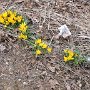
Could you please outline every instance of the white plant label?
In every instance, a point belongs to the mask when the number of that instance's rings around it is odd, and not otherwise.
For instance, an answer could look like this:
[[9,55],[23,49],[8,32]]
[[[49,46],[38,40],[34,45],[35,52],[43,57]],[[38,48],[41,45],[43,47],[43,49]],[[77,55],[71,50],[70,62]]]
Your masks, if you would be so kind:
[[90,57],[87,57],[87,61],[90,62]]
[[60,32],[59,35],[59,36],[63,36],[63,38],[65,38],[71,35],[71,32],[70,31],[66,25],[62,25],[62,26],[58,28]]

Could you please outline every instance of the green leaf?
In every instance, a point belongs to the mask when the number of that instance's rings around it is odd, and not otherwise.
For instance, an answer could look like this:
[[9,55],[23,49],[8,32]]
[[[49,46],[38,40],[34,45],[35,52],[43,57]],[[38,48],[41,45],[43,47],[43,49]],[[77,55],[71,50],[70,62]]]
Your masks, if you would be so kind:
[[33,46],[36,45],[32,42],[30,41],[27,43]]
[[77,49],[75,49],[74,52],[79,55],[80,55],[80,51]]
[[77,65],[79,64],[78,61],[73,62]]

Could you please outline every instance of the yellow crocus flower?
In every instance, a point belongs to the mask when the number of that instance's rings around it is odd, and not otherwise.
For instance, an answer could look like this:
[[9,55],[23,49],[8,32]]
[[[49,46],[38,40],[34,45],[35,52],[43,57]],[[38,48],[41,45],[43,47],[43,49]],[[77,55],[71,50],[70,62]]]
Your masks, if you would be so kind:
[[68,49],[69,56],[73,57],[72,56],[74,55],[73,51],[69,50]]
[[0,14],[0,23],[4,24],[4,20],[2,16]]
[[14,24],[17,22],[11,17],[8,17],[8,22]]
[[65,49],[64,52],[67,53],[68,51],[68,49]]
[[7,21],[4,23],[7,25],[11,24]]
[[10,10],[7,11],[8,15],[12,15],[14,13]]
[[2,17],[5,18],[9,15],[8,14],[6,11],[3,13],[2,12]]
[[73,60],[74,59],[71,55],[70,57],[69,55],[68,60]]
[[14,14],[11,14],[10,17],[14,19],[15,18],[16,18]]
[[22,16],[17,16],[16,19],[19,23],[20,22],[22,21]]
[[53,49],[48,47],[47,50],[49,52],[53,51],[51,50]]
[[64,56],[64,60],[65,62],[68,61],[68,58]]
[[64,50],[64,52],[70,54],[68,55],[72,56],[74,55],[73,51],[72,51],[68,49]]
[[42,42],[38,44],[40,45],[38,46],[41,46],[42,47],[44,43]]
[[41,51],[40,50],[36,50],[36,55],[40,55],[41,53]]
[[64,56],[64,61],[66,62],[74,59],[74,58],[70,56],[68,57]]
[[21,24],[20,23],[19,30],[24,33],[25,33],[28,27],[25,22]]
[[43,48],[47,48],[47,44],[44,43],[42,47]]
[[18,37],[19,39],[23,39],[26,40],[27,39],[27,35],[25,35],[21,33]]
[[66,49],[68,50],[64,50],[65,53],[69,55],[68,56],[64,56],[64,60],[65,62],[71,60],[75,59],[73,58],[74,54],[74,52],[70,50]]
[[39,44],[43,41],[41,39],[37,39],[35,42],[35,44]]

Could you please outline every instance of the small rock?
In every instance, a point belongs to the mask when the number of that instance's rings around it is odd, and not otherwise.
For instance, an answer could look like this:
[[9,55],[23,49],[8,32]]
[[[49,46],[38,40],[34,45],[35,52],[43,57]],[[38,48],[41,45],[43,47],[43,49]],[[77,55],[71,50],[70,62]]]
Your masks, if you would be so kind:
[[9,65],[8,61],[7,63],[6,61],[6,65]]
[[28,83],[27,82],[23,82],[23,85],[27,85]]
[[44,71],[40,74],[45,75],[47,75],[47,73],[48,72]]
[[0,45],[0,51],[3,51],[7,48],[1,44]]
[[18,81],[21,81],[21,79],[18,79]]
[[69,84],[67,82],[66,85],[65,85],[67,89],[67,90],[71,90],[71,88]]
[[55,72],[55,67],[53,67],[49,64],[48,63],[48,67],[50,71]]
[[79,84],[79,87],[82,87],[82,84]]

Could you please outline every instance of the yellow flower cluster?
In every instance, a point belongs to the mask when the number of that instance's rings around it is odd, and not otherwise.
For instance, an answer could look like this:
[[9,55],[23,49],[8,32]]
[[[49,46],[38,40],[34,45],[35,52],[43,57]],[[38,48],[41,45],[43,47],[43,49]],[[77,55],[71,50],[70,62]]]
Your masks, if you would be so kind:
[[10,25],[10,24],[14,25],[16,23],[20,23],[22,20],[22,16],[16,14],[18,13],[14,12],[11,12],[13,11],[9,10],[7,11],[6,11],[1,14],[0,15],[0,23],[5,25],[6,26]]
[[17,37],[20,39],[25,39],[23,40],[27,39],[27,35],[26,35],[22,33],[19,33],[21,34]]
[[68,49],[67,49],[65,50],[64,51],[65,55],[64,58],[65,63],[66,62],[72,60],[74,60],[74,52]]
[[22,16],[17,14],[16,12],[9,10],[6,11],[1,14],[0,15],[0,23],[6,26],[5,27],[9,26],[7,25],[13,25],[18,24],[17,28],[18,27],[20,28],[18,28],[20,32],[20,33],[18,37],[20,39],[25,39],[23,40],[27,39],[27,35],[25,34],[28,27],[24,21],[23,17]]
[[41,49],[37,49],[36,51],[36,55],[39,55],[43,53],[44,52],[41,52],[43,49],[48,51],[50,53],[52,50],[52,48],[51,48],[45,43],[40,39],[38,39],[35,41],[35,45],[39,47]]
[[18,38],[21,39],[22,39],[26,40],[26,38],[28,42],[35,46],[36,54],[37,55],[49,53],[51,53],[52,49],[53,48],[49,47],[50,46],[45,43],[40,39],[35,40],[34,43],[29,37],[31,36],[28,36],[32,34],[27,30],[29,30],[27,25],[28,19],[27,22],[25,22],[26,20],[20,15],[14,11],[8,10],[4,12],[0,14],[0,24],[1,24],[5,25],[3,26],[8,28],[5,29],[10,29],[11,30],[17,28],[19,32]]
[[24,22],[20,24],[19,29],[19,31],[22,33],[18,36],[19,38],[20,39],[25,39],[23,40],[27,39],[27,35],[25,34],[27,30],[28,27],[25,22]]
[[25,33],[28,27],[25,22],[23,23],[21,23],[19,27],[19,29],[21,32]]

